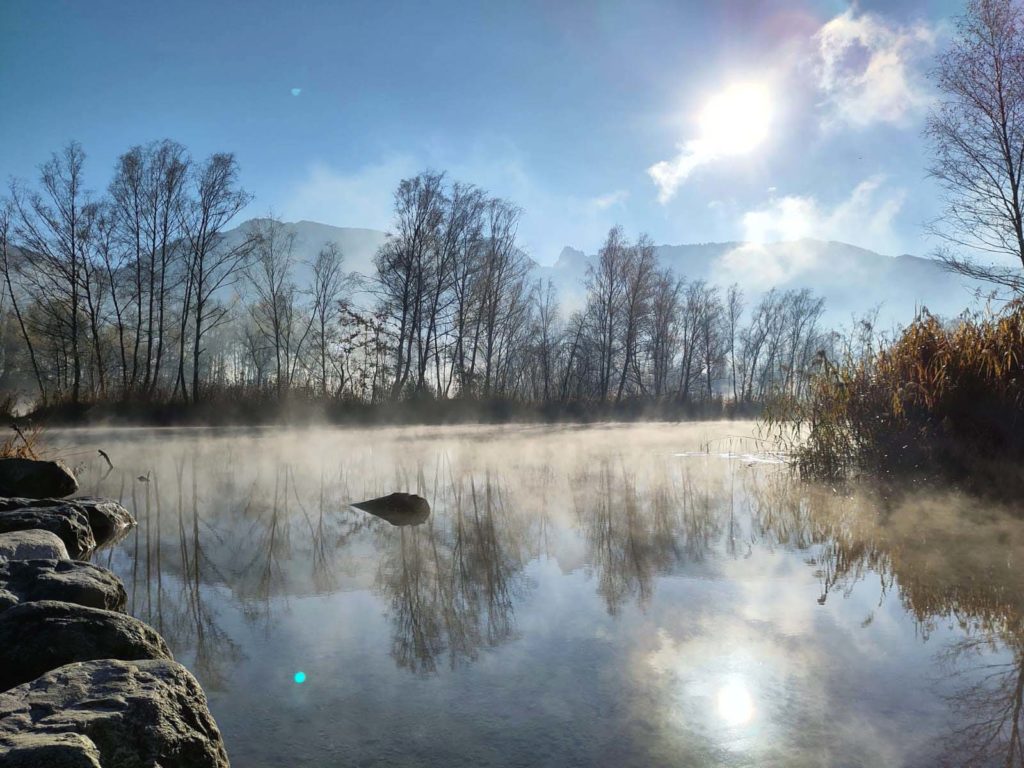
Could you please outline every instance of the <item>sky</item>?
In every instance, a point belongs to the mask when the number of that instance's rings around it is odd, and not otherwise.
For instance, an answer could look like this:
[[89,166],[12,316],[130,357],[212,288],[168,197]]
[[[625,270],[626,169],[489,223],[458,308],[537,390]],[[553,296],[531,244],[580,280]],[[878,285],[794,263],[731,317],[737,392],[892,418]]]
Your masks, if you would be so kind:
[[612,225],[621,224],[630,238],[646,231],[656,243],[832,238],[889,254],[928,255],[936,246],[925,227],[941,211],[941,192],[927,174],[929,151],[921,130],[935,94],[927,75],[964,7],[961,0],[687,0],[459,2],[204,1],[0,0],[0,178],[33,178],[49,154],[74,138],[88,152],[87,184],[102,194],[118,156],[133,145],[167,137],[185,144],[198,159],[220,150],[237,154],[243,186],[255,196],[244,217],[273,213],[285,219],[387,230],[398,180],[430,168],[512,200],[524,209],[520,244],[539,263],[553,263],[564,245],[594,252]]

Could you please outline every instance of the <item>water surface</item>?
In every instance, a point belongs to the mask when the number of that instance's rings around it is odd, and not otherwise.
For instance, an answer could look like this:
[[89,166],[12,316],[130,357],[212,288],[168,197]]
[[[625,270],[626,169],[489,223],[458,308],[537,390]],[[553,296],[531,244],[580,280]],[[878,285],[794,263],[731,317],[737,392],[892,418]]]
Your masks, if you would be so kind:
[[[1015,511],[937,491],[915,491],[887,501],[868,489],[832,489],[798,484],[786,468],[758,451],[749,423],[689,425],[437,428],[357,430],[80,430],[52,435],[56,448],[79,467],[84,492],[119,498],[141,522],[124,541],[95,555],[127,584],[130,612],[154,625],[205,687],[235,766],[859,766],[1020,765],[1024,657],[1021,652],[1024,526]],[[396,491],[420,493],[433,511],[422,525],[394,526],[349,504]],[[111,455],[113,471],[95,453],[99,447]]]

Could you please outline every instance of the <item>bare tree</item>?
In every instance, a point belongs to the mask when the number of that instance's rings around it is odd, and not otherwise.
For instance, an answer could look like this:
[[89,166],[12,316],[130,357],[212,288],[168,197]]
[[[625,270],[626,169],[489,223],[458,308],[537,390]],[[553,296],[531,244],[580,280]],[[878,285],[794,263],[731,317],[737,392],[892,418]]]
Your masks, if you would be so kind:
[[86,155],[80,144],[71,141],[60,153],[55,153],[40,169],[40,186],[43,192],[27,191],[15,184],[12,196],[16,221],[15,231],[26,257],[22,262],[22,275],[38,306],[45,309],[52,333],[67,334],[61,340],[71,358],[71,401],[77,404],[81,399],[82,364],[81,333],[83,238],[85,233],[83,209],[88,203],[81,176]]
[[676,278],[670,269],[664,269],[655,273],[653,281],[651,309],[651,330],[648,342],[652,369],[652,386],[654,396],[659,398],[667,392],[669,379],[676,351],[678,336],[677,328],[680,298],[685,287],[682,280]]
[[434,277],[429,269],[430,252],[434,246],[444,213],[443,174],[427,172],[413,178],[402,180],[395,194],[395,230],[375,257],[379,298],[396,323],[395,366],[392,394],[397,396],[408,382],[412,368],[414,347],[422,338],[424,310]]
[[728,347],[728,354],[732,397],[733,403],[738,402],[739,396],[737,374],[737,353],[736,344],[739,331],[739,323],[744,307],[743,293],[737,284],[733,284],[728,288],[725,305],[726,339]]
[[45,401],[46,397],[46,391],[43,379],[36,356],[34,345],[27,329],[24,317],[19,307],[17,298],[11,277],[12,271],[10,248],[10,237],[12,226],[13,205],[10,200],[0,200],[0,267],[3,271],[4,281],[19,328],[27,349],[33,371],[40,394],[41,399]]
[[254,258],[245,271],[257,298],[249,308],[256,326],[273,350],[275,366],[275,384],[278,398],[282,397],[289,386],[293,351],[292,346],[296,309],[297,289],[293,279],[295,234],[276,218],[268,217],[257,222],[254,234]]
[[644,388],[642,372],[640,368],[638,356],[642,335],[648,330],[652,284],[656,267],[655,246],[647,235],[641,235],[636,244],[627,249],[623,273],[624,287],[623,312],[623,325],[621,343],[623,357],[615,402],[621,401],[628,376],[632,373],[637,388],[642,392]]
[[192,195],[183,201],[179,213],[179,221],[187,245],[185,294],[182,306],[182,322],[178,384],[185,399],[189,397],[185,382],[184,365],[186,336],[185,323],[191,316],[192,330],[192,401],[200,401],[201,360],[205,335],[225,319],[227,311],[218,294],[234,282],[247,263],[253,250],[253,242],[248,238],[230,245],[224,242],[223,232],[228,223],[250,202],[251,196],[237,186],[238,166],[233,154],[219,153],[213,155],[191,174]]
[[343,255],[337,244],[329,241],[321,248],[312,264],[313,281],[310,290],[312,301],[312,315],[315,331],[315,342],[320,381],[320,391],[325,398],[328,394],[328,357],[333,333],[340,317],[342,296],[353,284],[352,278],[343,271]]
[[598,255],[598,264],[588,266],[586,285],[589,297],[588,311],[597,343],[599,358],[599,371],[598,394],[601,399],[607,398],[610,389],[613,368],[618,351],[617,344],[625,296],[625,268],[629,246],[626,242],[621,227],[616,226],[610,230]]
[[[951,270],[1018,292],[1024,291],[1024,202],[1021,195],[1024,170],[1024,22],[1018,0],[970,0],[965,15],[960,18],[952,46],[940,56],[934,77],[943,98],[929,117],[926,132],[934,147],[934,160],[929,172],[945,187],[947,201],[945,216],[932,228],[951,245],[939,254]],[[1013,265],[983,264],[959,252],[960,248],[979,251],[991,257],[1011,259]]]

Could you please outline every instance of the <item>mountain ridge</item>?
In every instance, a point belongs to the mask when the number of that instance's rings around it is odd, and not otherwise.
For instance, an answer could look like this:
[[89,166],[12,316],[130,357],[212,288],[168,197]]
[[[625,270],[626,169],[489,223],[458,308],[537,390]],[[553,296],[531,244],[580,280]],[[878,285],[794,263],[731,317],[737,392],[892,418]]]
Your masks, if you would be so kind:
[[[842,241],[803,238],[798,240],[761,243],[737,241],[658,245],[655,250],[660,264],[688,280],[704,280],[723,288],[736,282],[743,291],[749,307],[770,289],[793,290],[808,288],[826,299],[826,321],[836,326],[879,309],[878,322],[884,326],[909,322],[921,306],[943,316],[954,316],[976,304],[974,297],[980,285],[949,273],[938,261],[906,253],[890,256]],[[295,233],[295,254],[300,282],[306,278],[304,266],[328,240],[337,243],[344,256],[344,269],[367,275],[373,274],[373,257],[388,233],[371,228],[343,227],[307,220],[283,223],[287,231]],[[581,307],[586,293],[583,284],[588,266],[598,257],[567,244],[550,264],[535,263],[535,277],[555,284],[563,307],[568,311]],[[231,240],[249,234],[261,219],[248,219],[224,234]]]

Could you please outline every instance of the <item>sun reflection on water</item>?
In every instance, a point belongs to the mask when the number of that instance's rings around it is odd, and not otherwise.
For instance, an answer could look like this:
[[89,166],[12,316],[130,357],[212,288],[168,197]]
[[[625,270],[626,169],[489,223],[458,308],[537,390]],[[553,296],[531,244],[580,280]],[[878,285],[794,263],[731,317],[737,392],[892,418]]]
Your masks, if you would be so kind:
[[745,684],[740,680],[734,679],[729,681],[718,690],[717,697],[717,712],[719,716],[727,725],[735,727],[745,725],[753,719],[755,713],[753,698]]

